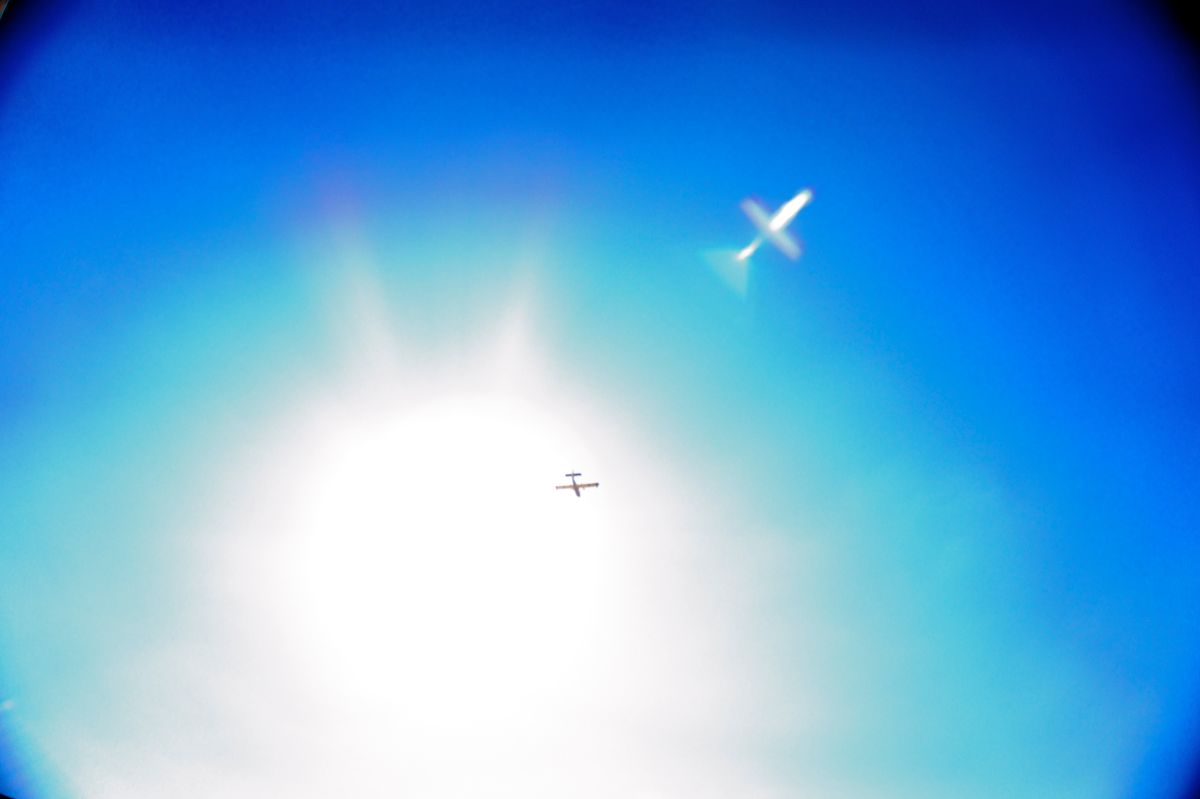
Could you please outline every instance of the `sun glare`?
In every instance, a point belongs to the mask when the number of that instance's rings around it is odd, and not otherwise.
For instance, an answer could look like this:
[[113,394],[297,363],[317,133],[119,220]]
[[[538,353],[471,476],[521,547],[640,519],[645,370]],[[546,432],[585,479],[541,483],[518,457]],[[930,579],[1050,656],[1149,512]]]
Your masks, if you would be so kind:
[[[323,779],[345,788],[347,763],[356,763],[366,786],[407,784],[414,795],[441,797],[480,795],[473,780],[487,782],[489,795],[559,796],[585,772],[597,783],[587,797],[634,791],[655,783],[679,754],[663,738],[664,732],[741,717],[746,681],[727,608],[739,595],[728,563],[712,551],[714,522],[676,469],[666,469],[627,420],[573,392],[530,351],[523,313],[511,311],[477,357],[405,358],[382,307],[355,307],[345,320],[349,369],[311,392],[300,392],[224,474],[231,492],[214,519],[220,534],[202,537],[212,549],[213,639],[247,674],[231,674],[222,704],[258,752],[306,753],[297,779],[315,796]],[[555,489],[572,470],[601,485],[580,497]],[[340,731],[332,749],[321,730]]]
[[602,658],[614,595],[614,539],[606,531],[604,498],[595,492],[583,501],[554,489],[554,466],[566,471],[587,455],[581,443],[547,416],[513,399],[490,396],[448,397],[395,413],[331,416],[314,425],[288,492],[295,496],[278,560],[288,619],[314,679],[344,702],[369,703],[402,719],[406,727],[432,733],[544,727],[567,708]]

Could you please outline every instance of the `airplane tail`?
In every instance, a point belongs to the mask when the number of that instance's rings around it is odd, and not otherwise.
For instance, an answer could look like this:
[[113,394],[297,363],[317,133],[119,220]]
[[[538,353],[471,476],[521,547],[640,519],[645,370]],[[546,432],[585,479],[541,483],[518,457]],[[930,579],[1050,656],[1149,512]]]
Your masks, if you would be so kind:
[[741,258],[738,251],[727,249],[714,249],[701,252],[701,256],[728,287],[740,296],[744,297],[747,291],[750,265],[749,261]]
[[761,236],[755,238],[752,242],[736,254],[736,259],[740,261],[746,261],[753,253],[757,251],[763,240]]

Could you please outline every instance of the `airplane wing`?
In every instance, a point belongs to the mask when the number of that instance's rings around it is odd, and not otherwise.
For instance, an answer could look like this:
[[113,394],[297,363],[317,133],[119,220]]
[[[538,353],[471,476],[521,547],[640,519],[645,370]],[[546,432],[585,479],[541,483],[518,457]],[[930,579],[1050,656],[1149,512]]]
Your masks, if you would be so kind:
[[766,209],[756,200],[752,198],[745,198],[740,204],[741,209],[752,222],[759,231],[765,234],[771,229],[771,218]]
[[573,490],[577,496],[581,496],[581,489],[598,487],[600,483],[596,482],[597,483],[583,483],[575,485],[562,485],[556,486],[556,489],[560,489]]
[[795,237],[785,230],[772,231],[768,238],[785,256],[792,260],[798,259],[801,253],[801,246]]

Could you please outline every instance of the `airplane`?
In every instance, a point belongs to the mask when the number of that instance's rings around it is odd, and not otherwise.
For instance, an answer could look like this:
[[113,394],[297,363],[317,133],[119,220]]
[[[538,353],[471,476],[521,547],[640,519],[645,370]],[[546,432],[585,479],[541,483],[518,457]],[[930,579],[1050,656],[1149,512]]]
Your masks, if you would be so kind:
[[577,483],[575,478],[581,476],[581,473],[568,473],[564,476],[570,477],[573,482],[569,485],[562,485],[556,486],[556,490],[566,489],[569,490],[574,490],[576,496],[581,497],[581,489],[592,488],[600,486],[598,482],[588,483]]
[[811,189],[805,188],[785,203],[772,215],[755,198],[746,198],[739,205],[758,231],[756,238],[736,255],[737,261],[745,261],[757,250],[764,240],[769,241],[790,259],[795,260],[801,255],[801,246],[798,240],[786,231],[786,227],[798,213],[803,208],[811,201],[813,195]]

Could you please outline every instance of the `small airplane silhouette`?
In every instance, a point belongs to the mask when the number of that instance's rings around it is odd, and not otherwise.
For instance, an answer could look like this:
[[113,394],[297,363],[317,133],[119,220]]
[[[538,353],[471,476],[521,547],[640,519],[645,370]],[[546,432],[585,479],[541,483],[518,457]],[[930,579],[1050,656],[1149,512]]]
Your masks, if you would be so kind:
[[798,240],[784,229],[798,213],[813,197],[811,189],[805,188],[782,205],[774,214],[770,215],[760,202],[752,198],[746,198],[740,203],[741,208],[754,225],[758,232],[756,238],[736,255],[737,261],[745,261],[757,250],[764,240],[769,241],[790,259],[795,260],[801,255],[801,246]]
[[566,489],[569,490],[574,490],[576,496],[581,497],[581,489],[599,487],[599,482],[585,483],[577,483],[575,478],[582,475],[576,472],[564,475],[570,477],[573,482],[569,485],[562,485],[556,486],[556,490]]

